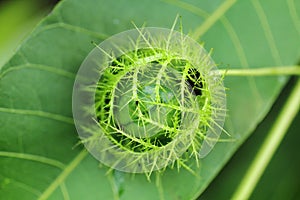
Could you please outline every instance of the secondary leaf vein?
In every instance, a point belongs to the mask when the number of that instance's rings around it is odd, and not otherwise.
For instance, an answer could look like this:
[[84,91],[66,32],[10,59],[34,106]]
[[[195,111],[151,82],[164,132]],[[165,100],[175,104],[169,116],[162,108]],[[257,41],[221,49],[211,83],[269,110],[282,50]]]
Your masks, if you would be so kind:
[[211,28],[226,12],[238,1],[236,0],[227,0],[222,4],[197,28],[192,36],[195,40],[197,40]]
[[296,4],[295,6],[294,0],[287,0],[288,7],[290,12],[289,12],[290,14],[295,27],[297,29],[299,36],[300,34],[300,18],[297,13],[296,8]]
[[5,70],[3,70],[0,74],[0,80],[7,74],[11,72],[16,71],[22,69],[26,69],[26,68],[30,69],[35,69],[42,70],[59,75],[65,77],[72,79],[75,79],[75,74],[62,69],[59,69],[55,67],[39,64],[33,64],[27,63],[22,65],[12,66],[10,67]]
[[4,157],[15,158],[38,162],[49,165],[56,167],[60,169],[64,169],[65,167],[66,166],[62,163],[56,160],[48,158],[42,156],[25,153],[14,152],[0,151],[0,157]]
[[80,163],[86,156],[88,154],[86,150],[85,149],[81,151],[59,175],[49,186],[42,194],[39,198],[39,200],[44,200],[48,198],[55,190],[58,186],[62,184],[64,181],[69,175]]
[[268,21],[267,17],[261,5],[258,0],[252,0],[253,5],[256,11],[261,23],[263,29],[267,40],[271,50],[272,56],[276,63],[276,64],[281,65],[282,65],[282,63],[278,49],[276,46],[274,38],[270,27]]
[[39,110],[30,110],[20,109],[8,108],[0,107],[0,112],[7,113],[23,115],[28,115],[41,117],[50,119],[62,122],[69,124],[74,124],[73,118],[68,117],[57,114],[47,112]]
[[69,24],[62,22],[59,22],[44,26],[40,29],[35,32],[35,36],[36,35],[47,30],[49,30],[57,28],[61,28],[75,32],[87,34],[92,36],[103,40],[107,38],[108,36],[105,34],[100,33],[98,32],[92,31],[88,29],[78,26]]

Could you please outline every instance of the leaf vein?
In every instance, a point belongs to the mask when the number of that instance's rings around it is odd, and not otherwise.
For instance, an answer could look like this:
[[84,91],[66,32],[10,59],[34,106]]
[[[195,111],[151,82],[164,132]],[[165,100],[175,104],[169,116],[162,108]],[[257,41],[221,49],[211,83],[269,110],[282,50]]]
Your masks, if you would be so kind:
[[280,55],[277,47],[276,46],[275,42],[270,26],[266,15],[261,5],[258,0],[252,0],[252,3],[259,18],[266,37],[268,43],[271,50],[271,53],[273,58],[278,65],[282,65],[282,63]]
[[47,112],[39,110],[32,110],[18,109],[10,108],[0,107],[0,112],[7,113],[15,114],[20,115],[25,115],[36,116],[50,119],[73,125],[74,123],[73,118],[68,117],[57,114]]
[[238,1],[236,0],[227,0],[219,6],[201,25],[195,30],[193,35],[191,36],[196,40],[197,40],[209,30],[224,14]]
[[62,76],[72,79],[75,79],[75,74],[65,70],[56,68],[56,67],[49,66],[40,64],[35,64],[28,63],[24,64],[15,66],[12,66],[4,70],[0,73],[0,80],[7,74],[13,71],[19,70],[22,69],[27,69],[25,68],[31,69],[29,68],[34,69],[43,70],[49,72]]
[[45,31],[57,28],[61,28],[75,32],[83,33],[103,40],[107,38],[108,36],[105,34],[100,33],[98,32],[92,31],[90,30],[79,26],[68,24],[64,22],[57,22],[52,24],[43,26],[40,30],[39,28],[35,33],[32,33],[36,35],[38,34]]
[[64,182],[63,181],[60,185],[60,189],[63,195],[64,200],[70,200],[69,192],[68,191],[66,186]]
[[0,157],[4,157],[15,158],[21,159],[38,162],[49,165],[56,167],[60,169],[64,169],[65,167],[65,165],[59,161],[52,159],[37,155],[36,155],[25,153],[14,152],[0,151]]
[[9,177],[6,177],[5,176],[4,181],[8,181],[8,185],[9,183],[13,184],[21,189],[31,193],[37,196],[38,196],[42,193],[40,191],[35,188],[33,188],[33,187],[22,182],[16,180]]
[[296,8],[296,6],[293,0],[289,0],[287,1],[288,7],[290,12],[289,12],[295,27],[297,29],[299,36],[300,34],[300,18],[297,13]]
[[58,186],[62,184],[63,182],[69,175],[80,163],[87,155],[88,154],[86,150],[85,149],[81,151],[70,163],[57,177],[42,194],[39,198],[39,200],[44,200],[48,198],[55,190]]

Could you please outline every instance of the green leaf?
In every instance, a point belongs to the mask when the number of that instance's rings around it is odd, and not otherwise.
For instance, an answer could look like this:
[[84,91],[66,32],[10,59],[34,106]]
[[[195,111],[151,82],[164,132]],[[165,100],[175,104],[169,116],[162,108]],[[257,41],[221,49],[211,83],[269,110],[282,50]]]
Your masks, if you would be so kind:
[[[297,127],[300,121],[300,113],[297,114],[285,137],[261,179],[252,194],[250,199],[299,199],[299,179],[297,175],[300,164],[300,158],[298,154],[299,129]],[[244,175],[265,139],[268,132],[274,124],[274,122],[285,105],[290,93],[297,80],[297,76],[284,87],[279,97],[273,105],[268,115],[258,127],[251,137],[247,139],[239,150],[231,159],[222,170],[201,196],[201,199],[230,199],[241,181],[241,179]],[[224,180],[226,180],[226,187],[224,187]]]
[[220,68],[254,68],[289,65],[294,65],[300,57],[299,23],[300,3],[288,0],[244,1],[227,0],[210,2],[166,1],[114,0],[116,1],[92,0],[83,1],[77,0],[64,0],[40,23],[7,64],[0,70],[0,196],[6,199],[34,199],[38,198],[63,199],[137,199],[195,199],[207,186],[236,150],[251,133],[267,113],[288,78],[283,76],[273,77],[225,77],[225,85],[228,89],[227,94],[228,115],[225,128],[231,137],[224,135],[225,142],[219,142],[211,153],[201,161],[201,167],[196,171],[197,177],[185,170],[168,170],[158,179],[154,174],[150,183],[144,175],[134,175],[116,172],[106,175],[108,168],[103,166],[80,146],[76,145],[79,141],[72,119],[72,89],[75,76],[82,61],[93,48],[91,41],[98,43],[110,35],[133,28],[132,21],[139,26],[145,25],[170,28],[177,14],[181,15],[184,30],[200,42],[204,42],[206,49],[214,48],[212,57]]

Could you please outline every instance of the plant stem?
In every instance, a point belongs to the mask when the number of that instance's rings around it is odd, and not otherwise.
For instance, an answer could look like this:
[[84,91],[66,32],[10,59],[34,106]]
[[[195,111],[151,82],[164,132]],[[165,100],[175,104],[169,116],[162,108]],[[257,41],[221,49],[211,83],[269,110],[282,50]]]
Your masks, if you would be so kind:
[[264,142],[251,165],[249,168],[240,185],[232,197],[233,200],[241,200],[248,199],[253,191],[260,178],[274,154],[276,150],[279,146],[296,114],[297,114],[300,107],[300,77],[296,83],[296,84],[283,108]]
[[250,69],[237,69],[219,70],[220,73],[225,75],[228,76],[265,76],[284,75],[300,75],[300,66],[282,66],[278,67],[275,67]]

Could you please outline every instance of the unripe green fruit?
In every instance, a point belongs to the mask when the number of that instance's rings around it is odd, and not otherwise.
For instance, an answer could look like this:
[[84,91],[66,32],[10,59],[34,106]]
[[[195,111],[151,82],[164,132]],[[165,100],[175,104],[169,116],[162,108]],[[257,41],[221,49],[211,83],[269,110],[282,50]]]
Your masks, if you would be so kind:
[[177,161],[184,161],[193,157],[198,161],[208,153],[216,143],[223,126],[225,115],[225,94],[221,79],[213,62],[202,46],[183,34],[173,30],[158,28],[144,28],[127,31],[113,36],[100,44],[91,52],[83,63],[79,71],[74,85],[73,110],[75,122],[79,135],[86,147],[98,160],[114,169],[134,173],[146,173],[151,174],[152,171],[163,169]]

